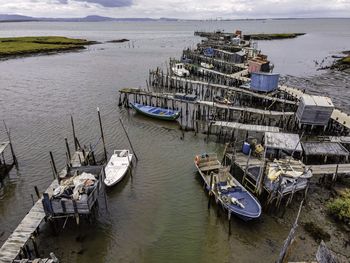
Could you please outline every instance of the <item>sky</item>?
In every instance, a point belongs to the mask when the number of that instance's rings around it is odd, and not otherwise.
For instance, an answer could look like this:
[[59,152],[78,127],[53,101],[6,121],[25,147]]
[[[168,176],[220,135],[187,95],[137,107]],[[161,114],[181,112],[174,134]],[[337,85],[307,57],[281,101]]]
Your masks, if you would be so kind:
[[158,18],[163,17],[189,19],[221,19],[270,18],[303,17],[350,17],[350,0],[0,0],[0,14],[17,14],[38,17],[81,17],[89,15],[97,15],[113,17],[143,17]]

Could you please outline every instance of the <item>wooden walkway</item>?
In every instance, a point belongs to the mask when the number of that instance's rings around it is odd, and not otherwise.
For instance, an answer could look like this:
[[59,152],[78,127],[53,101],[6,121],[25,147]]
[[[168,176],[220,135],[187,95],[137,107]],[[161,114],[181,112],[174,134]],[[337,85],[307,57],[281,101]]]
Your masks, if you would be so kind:
[[[45,217],[45,214],[42,203],[42,198],[40,198],[31,209],[14,231],[5,242],[0,249],[0,263],[8,263],[12,262],[20,254],[21,250],[25,245],[39,226],[43,221]],[[52,193],[54,187],[58,186],[57,180],[52,182],[52,183],[46,191],[48,193]]]
[[271,95],[267,95],[260,93],[254,92],[247,89],[217,84],[214,84],[202,81],[194,80],[172,76],[171,75],[171,79],[180,81],[184,83],[189,83],[201,85],[206,85],[206,86],[220,89],[224,89],[230,91],[241,93],[252,96],[253,97],[259,98],[267,100],[274,102],[278,102],[287,104],[296,105],[297,103],[298,102],[294,101],[273,97]]
[[252,131],[257,132],[279,132],[280,129],[278,127],[270,126],[254,125],[250,124],[246,124],[234,122],[217,121],[212,124],[214,126],[225,127],[238,130]]
[[294,115],[294,112],[273,111],[267,110],[263,110],[254,108],[244,107],[231,106],[208,101],[197,101],[198,104],[203,105],[209,106],[211,107],[215,107],[223,109],[227,109],[237,111],[241,111],[258,114],[268,116],[290,116]]
[[[306,169],[307,169],[311,168],[313,176],[330,175],[336,174],[337,164],[324,164],[322,165],[306,165]],[[234,163],[244,171],[246,168],[248,157],[249,156],[239,152],[238,151],[235,155],[234,159]],[[339,175],[346,174],[350,174],[350,163],[345,163],[347,164],[339,164],[338,167],[338,173]],[[261,166],[265,163],[261,160],[255,157],[251,156],[249,162],[249,167],[257,166]],[[232,159],[233,155],[231,154],[225,154],[231,159]]]
[[210,69],[205,68],[201,67],[201,70],[211,73],[215,74],[229,78],[230,78],[244,82],[250,81],[250,78],[246,77],[244,77],[248,74],[248,70],[246,69],[232,74],[228,74],[222,73],[221,72]]
[[[224,60],[211,57],[207,57],[203,55],[197,54],[193,54],[191,55],[199,58],[207,62],[211,62],[213,61],[220,64],[226,64],[230,66],[232,66],[243,69],[247,69],[247,67],[246,65],[242,63],[243,64],[239,64],[232,62],[231,62]],[[235,53],[230,53],[233,54]]]
[[[39,199],[30,210],[17,227],[5,242],[0,249],[0,263],[10,263],[14,261],[20,254],[22,249],[26,244],[33,234],[38,228],[43,221],[46,215],[45,214],[42,202],[42,198]],[[81,151],[75,151],[70,162],[77,167],[81,166],[81,162],[85,162],[85,158]],[[58,187],[58,181],[54,180],[47,189],[45,193],[52,195],[54,189]],[[60,174],[65,173],[65,169],[63,169]]]
[[138,89],[134,89],[128,88],[130,89],[125,89],[119,90],[120,93],[131,94],[143,95],[157,98],[161,98],[171,100],[187,103],[192,104],[197,104],[224,109],[253,113],[268,116],[290,116],[294,115],[294,112],[272,111],[246,107],[230,106],[214,102],[206,101],[186,101],[174,98],[173,94],[167,93],[156,93]]

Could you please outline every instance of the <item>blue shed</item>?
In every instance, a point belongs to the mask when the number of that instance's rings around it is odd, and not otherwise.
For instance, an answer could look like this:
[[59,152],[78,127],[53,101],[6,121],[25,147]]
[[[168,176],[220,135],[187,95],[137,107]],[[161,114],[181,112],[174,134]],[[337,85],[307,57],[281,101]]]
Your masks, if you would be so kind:
[[255,73],[251,73],[251,83],[250,88],[255,91],[270,92],[275,90],[278,88],[279,74],[257,72]]

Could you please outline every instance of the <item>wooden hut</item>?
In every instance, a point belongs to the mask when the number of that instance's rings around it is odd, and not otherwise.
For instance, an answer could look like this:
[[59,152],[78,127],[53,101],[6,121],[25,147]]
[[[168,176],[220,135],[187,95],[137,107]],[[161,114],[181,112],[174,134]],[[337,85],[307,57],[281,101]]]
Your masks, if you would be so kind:
[[257,56],[249,60],[248,61],[248,71],[249,73],[258,72],[270,72],[270,61],[267,60],[267,56],[266,55],[258,54]]
[[349,152],[344,146],[337,142],[326,141],[322,142],[319,141],[315,142],[307,141],[309,142],[302,142],[301,144],[304,151],[304,155],[305,163],[310,164],[314,164],[312,163],[318,164],[321,162],[327,163],[328,162],[339,163],[348,162]]
[[267,73],[259,72],[255,72],[251,74],[251,80],[250,89],[254,91],[267,92],[265,93],[277,90],[278,86],[279,76],[279,74]]
[[301,124],[315,125],[326,126],[332,114],[334,109],[334,105],[329,97],[311,95],[307,94],[303,94],[300,100],[299,106],[296,113],[297,120]]

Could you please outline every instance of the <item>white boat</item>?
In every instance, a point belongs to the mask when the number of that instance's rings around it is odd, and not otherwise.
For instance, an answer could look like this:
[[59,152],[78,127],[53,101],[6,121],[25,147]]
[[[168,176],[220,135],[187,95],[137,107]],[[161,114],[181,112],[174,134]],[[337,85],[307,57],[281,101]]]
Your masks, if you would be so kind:
[[105,168],[105,177],[104,182],[106,186],[112,186],[116,184],[120,181],[121,181],[127,172],[132,162],[133,153],[132,155],[129,151],[130,150],[123,149],[125,150],[114,150],[114,152]]
[[190,74],[188,70],[184,67],[184,63],[175,63],[175,64],[172,68],[173,73],[177,76],[182,77],[188,77]]

